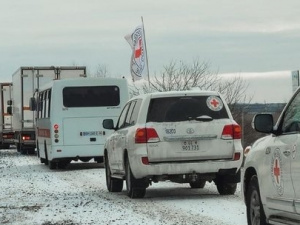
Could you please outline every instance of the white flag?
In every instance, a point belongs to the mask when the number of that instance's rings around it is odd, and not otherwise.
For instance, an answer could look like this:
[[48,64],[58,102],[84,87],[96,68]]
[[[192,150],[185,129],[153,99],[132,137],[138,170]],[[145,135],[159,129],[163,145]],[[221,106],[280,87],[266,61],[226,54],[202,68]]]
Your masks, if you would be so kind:
[[138,25],[132,33],[125,36],[125,38],[128,42],[130,45],[132,49],[132,55],[130,65],[130,69],[133,81],[139,80],[143,78],[147,78],[148,69],[147,60],[146,47],[145,43],[144,30],[142,25]]

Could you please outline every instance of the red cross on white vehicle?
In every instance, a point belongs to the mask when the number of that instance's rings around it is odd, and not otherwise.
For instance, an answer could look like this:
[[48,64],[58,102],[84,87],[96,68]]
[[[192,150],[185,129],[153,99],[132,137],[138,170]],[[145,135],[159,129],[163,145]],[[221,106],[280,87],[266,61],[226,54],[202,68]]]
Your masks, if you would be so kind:
[[220,111],[223,107],[223,103],[221,99],[219,97],[215,96],[211,96],[207,98],[207,105],[211,110],[216,111]]
[[215,107],[217,107],[219,104],[219,102],[215,99],[214,98],[211,102],[211,104]]
[[281,175],[280,166],[279,159],[277,158],[275,158],[273,166],[273,173],[275,177],[275,182],[278,184],[276,185],[280,185],[280,181]]

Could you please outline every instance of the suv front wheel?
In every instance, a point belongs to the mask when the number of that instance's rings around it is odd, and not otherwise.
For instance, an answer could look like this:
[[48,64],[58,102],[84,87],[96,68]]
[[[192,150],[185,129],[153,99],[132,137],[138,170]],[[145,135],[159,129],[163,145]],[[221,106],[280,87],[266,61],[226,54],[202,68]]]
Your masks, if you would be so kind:
[[248,224],[249,225],[267,225],[266,221],[266,217],[263,208],[260,196],[259,186],[258,183],[257,176],[252,176],[251,180],[250,181],[250,185],[246,195],[247,220]]

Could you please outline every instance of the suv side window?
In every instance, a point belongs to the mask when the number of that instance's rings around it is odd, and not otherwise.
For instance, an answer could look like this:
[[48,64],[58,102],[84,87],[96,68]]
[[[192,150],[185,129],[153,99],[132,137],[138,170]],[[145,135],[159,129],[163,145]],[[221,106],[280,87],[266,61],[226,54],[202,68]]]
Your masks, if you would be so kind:
[[139,111],[140,111],[141,104],[142,100],[141,101],[140,99],[136,101],[135,104],[134,109],[131,115],[130,114],[130,119],[129,121],[130,125],[135,125],[137,121]]
[[298,92],[298,93],[293,99],[290,103],[284,115],[282,125],[282,132],[291,132],[300,131],[300,92]]
[[124,127],[125,127],[125,121],[128,110],[130,106],[131,102],[130,102],[126,104],[123,109],[121,113],[118,121],[117,128],[120,129]]
[[131,116],[135,106],[136,102],[137,101],[132,101],[131,103],[126,117],[125,124],[126,127],[131,125],[130,120]]

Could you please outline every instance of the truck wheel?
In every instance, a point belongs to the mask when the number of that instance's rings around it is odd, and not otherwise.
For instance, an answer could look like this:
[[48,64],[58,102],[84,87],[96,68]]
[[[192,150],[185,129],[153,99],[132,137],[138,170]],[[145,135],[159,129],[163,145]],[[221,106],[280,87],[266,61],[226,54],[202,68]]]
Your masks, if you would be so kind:
[[199,180],[197,181],[191,182],[189,183],[191,188],[193,189],[196,188],[204,188],[204,187],[206,183],[206,181],[204,180]]
[[127,195],[131,198],[142,198],[144,197],[146,193],[146,189],[145,184],[142,179],[135,179],[132,173],[129,162],[128,158],[127,157],[125,163],[125,167],[126,173],[125,171],[126,177],[126,181]]
[[9,149],[10,147],[10,145],[8,144],[1,144],[0,147],[0,149]]
[[260,196],[259,186],[258,183],[257,176],[252,176],[250,183],[249,188],[246,195],[246,203],[247,219],[248,225],[254,225],[258,224],[262,225],[266,225],[266,217],[263,208]]
[[234,183],[218,182],[216,183],[217,189],[220,195],[232,195],[236,192],[237,186],[237,185],[238,184]]
[[32,148],[28,149],[28,154],[33,155],[35,154],[35,148]]
[[18,143],[16,144],[17,152],[20,152],[21,148],[21,145]]
[[106,153],[105,158],[105,162],[104,160],[105,165],[106,183],[107,188],[109,192],[121,192],[123,188],[123,183],[124,183],[122,179],[118,179],[114,178],[111,177],[111,173],[109,165],[108,157]]
[[23,155],[27,154],[28,152],[26,148],[24,146],[20,145],[20,153]]

